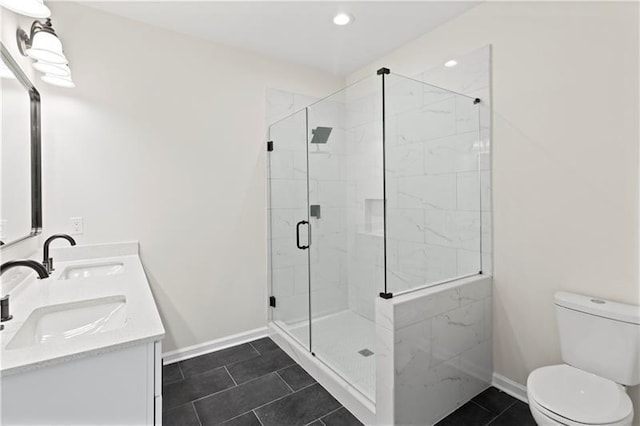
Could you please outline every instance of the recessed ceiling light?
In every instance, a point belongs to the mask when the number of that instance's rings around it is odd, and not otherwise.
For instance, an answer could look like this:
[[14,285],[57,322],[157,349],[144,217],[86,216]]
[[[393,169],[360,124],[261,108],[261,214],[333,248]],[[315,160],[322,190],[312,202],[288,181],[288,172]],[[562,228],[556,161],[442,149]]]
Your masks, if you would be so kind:
[[354,20],[352,16],[346,13],[338,13],[333,19],[334,24],[341,26],[342,26],[346,25],[350,23]]
[[450,60],[448,61],[444,64],[446,67],[453,67],[457,65],[457,61],[453,60]]

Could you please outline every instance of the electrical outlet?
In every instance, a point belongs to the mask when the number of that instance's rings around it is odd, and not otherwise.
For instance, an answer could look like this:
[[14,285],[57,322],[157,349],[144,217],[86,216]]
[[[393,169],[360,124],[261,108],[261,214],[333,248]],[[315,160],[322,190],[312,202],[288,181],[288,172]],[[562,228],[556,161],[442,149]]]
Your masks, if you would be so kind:
[[70,220],[71,230],[71,234],[74,235],[78,235],[83,234],[83,218],[81,217],[71,217]]

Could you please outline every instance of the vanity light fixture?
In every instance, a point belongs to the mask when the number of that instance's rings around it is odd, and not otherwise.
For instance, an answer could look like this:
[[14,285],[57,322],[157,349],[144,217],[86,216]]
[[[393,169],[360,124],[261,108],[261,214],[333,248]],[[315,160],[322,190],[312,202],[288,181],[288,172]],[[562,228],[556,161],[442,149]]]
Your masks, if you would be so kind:
[[19,28],[17,32],[18,48],[23,56],[28,56],[36,60],[57,64],[65,64],[68,62],[62,50],[62,44],[57,36],[48,17],[44,23],[37,20],[33,22],[29,35],[23,30]]
[[43,0],[0,0],[0,6],[7,8],[7,9],[22,15],[37,18],[48,18],[51,14],[51,13],[48,7],[44,5]]
[[43,73],[58,76],[70,76],[71,72],[68,64],[56,64],[40,61],[36,61],[38,62],[33,63],[33,68]]
[[66,76],[62,76],[49,74],[46,74],[41,77],[41,80],[49,84],[61,87],[68,88],[74,88],[75,86],[72,80],[70,75]]
[[444,63],[445,67],[453,67],[457,65],[458,63],[458,62],[454,60],[450,60]]
[[333,19],[334,24],[339,26],[343,26],[353,22],[354,19],[352,15],[345,13],[338,13]]

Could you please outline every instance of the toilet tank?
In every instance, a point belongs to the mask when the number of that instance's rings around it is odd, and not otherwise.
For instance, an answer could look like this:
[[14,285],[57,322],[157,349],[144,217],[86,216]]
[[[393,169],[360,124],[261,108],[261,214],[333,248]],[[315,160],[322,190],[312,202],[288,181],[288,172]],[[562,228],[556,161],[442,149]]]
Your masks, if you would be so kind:
[[565,292],[557,292],[554,297],[561,346],[562,358],[564,362],[575,367],[628,386],[640,384],[640,306],[623,304],[592,297]]

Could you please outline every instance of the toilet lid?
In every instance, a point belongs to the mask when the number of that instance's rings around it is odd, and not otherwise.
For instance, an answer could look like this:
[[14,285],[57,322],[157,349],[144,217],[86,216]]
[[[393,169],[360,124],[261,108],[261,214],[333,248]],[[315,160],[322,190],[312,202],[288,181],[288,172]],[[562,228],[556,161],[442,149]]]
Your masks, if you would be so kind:
[[573,421],[586,424],[601,424],[614,423],[623,419],[630,415],[633,409],[630,398],[621,386],[612,381],[568,365],[555,365],[537,369],[530,374],[527,382],[528,394],[541,406],[561,416]]

